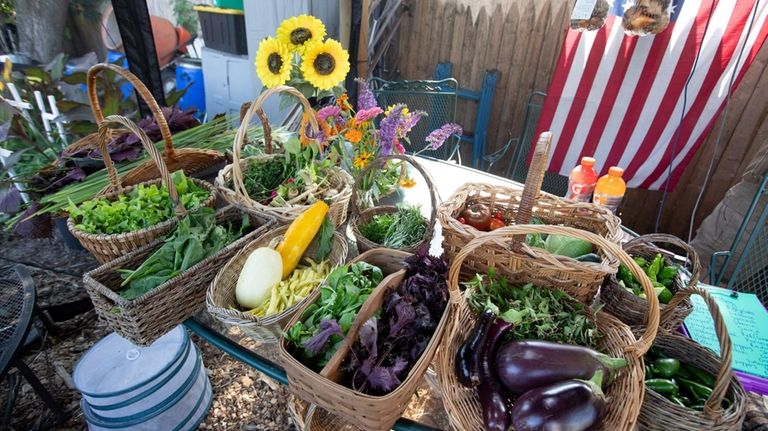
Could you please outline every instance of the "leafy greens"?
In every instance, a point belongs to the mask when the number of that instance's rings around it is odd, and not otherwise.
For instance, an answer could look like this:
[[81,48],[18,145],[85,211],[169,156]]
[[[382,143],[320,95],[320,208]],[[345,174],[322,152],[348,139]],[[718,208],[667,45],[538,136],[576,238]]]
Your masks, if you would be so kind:
[[293,354],[305,364],[317,370],[322,368],[339,348],[344,336],[349,330],[358,312],[370,294],[383,278],[383,274],[380,268],[364,262],[359,262],[341,266],[333,271],[320,288],[320,298],[305,310],[301,321],[296,323],[286,331],[285,337],[289,345],[293,346]]
[[369,240],[386,247],[397,249],[405,248],[417,244],[422,240],[428,224],[427,220],[422,216],[420,206],[399,205],[396,212],[375,215],[370,222],[359,226],[360,232]]
[[425,252],[409,257],[406,261],[406,276],[398,287],[389,291],[385,296],[379,316],[374,315],[366,321],[360,330],[358,341],[352,346],[343,366],[346,376],[346,384],[357,391],[372,395],[383,395],[397,388],[427,347],[439,323],[448,301],[448,288],[446,280],[448,265],[442,258],[427,255]]

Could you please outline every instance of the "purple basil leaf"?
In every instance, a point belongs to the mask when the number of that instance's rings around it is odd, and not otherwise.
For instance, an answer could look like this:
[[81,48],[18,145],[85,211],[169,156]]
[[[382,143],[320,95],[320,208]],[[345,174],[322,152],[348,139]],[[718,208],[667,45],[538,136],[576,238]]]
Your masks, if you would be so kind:
[[359,332],[359,337],[360,343],[368,350],[370,358],[378,356],[377,345],[378,334],[377,321],[376,317],[371,317],[364,323]]
[[44,214],[36,216],[31,216],[40,210],[40,204],[36,202],[32,202],[22,214],[21,221],[14,226],[14,234],[20,237],[29,239],[42,238],[46,238],[51,236],[52,228],[52,224],[50,214]]
[[318,327],[321,330],[311,338],[305,342],[304,347],[311,355],[316,355],[322,350],[332,335],[337,335],[344,336],[343,332],[335,319],[321,321]]
[[16,214],[20,210],[22,201],[21,194],[19,190],[15,186],[11,185],[4,191],[0,197],[0,212],[11,215]]
[[[395,307],[396,314],[396,318],[390,327],[390,335],[398,334],[404,328],[409,325],[413,324],[416,317],[416,312],[411,305],[404,301],[399,301]],[[392,317],[390,321],[394,320]]]
[[371,388],[386,392],[389,392],[396,388],[401,382],[395,372],[394,368],[388,367],[374,366],[367,376],[367,380],[370,384]]

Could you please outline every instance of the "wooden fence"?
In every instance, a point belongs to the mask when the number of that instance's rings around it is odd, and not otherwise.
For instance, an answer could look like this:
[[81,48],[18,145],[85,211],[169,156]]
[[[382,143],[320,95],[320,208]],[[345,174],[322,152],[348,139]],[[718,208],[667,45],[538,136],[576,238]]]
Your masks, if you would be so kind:
[[[413,0],[411,15],[403,20],[399,41],[401,79],[432,79],[437,62],[450,61],[453,65],[453,74],[461,86],[475,90],[481,87],[484,71],[495,69],[500,71],[486,145],[486,154],[504,145],[510,137],[519,137],[527,95],[534,91],[546,91],[558,57],[574,0]],[[768,145],[768,77],[768,43],[762,49],[738,89],[734,92],[718,150],[718,160],[697,213],[694,228],[710,213],[731,186],[739,181],[743,172],[761,146]],[[659,230],[687,238],[689,222],[697,196],[703,184],[717,133],[717,125],[683,174],[676,189],[667,196]],[[626,225],[642,233],[652,232],[662,193],[643,190],[629,190],[621,216]],[[460,101],[457,111],[458,122],[466,126],[474,124],[476,107],[465,101]]]

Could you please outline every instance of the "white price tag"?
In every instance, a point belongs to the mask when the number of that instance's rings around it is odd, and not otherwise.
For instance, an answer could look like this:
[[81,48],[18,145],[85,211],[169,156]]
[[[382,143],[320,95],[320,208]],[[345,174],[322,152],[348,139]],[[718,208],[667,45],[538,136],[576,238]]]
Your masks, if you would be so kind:
[[579,20],[590,19],[593,11],[598,0],[577,0],[572,13],[571,20]]

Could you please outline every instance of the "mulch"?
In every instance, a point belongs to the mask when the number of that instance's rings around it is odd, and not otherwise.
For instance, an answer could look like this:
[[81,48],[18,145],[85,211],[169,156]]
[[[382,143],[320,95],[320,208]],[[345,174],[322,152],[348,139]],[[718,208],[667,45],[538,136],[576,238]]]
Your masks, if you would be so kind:
[[[69,414],[69,419],[63,424],[54,424],[53,416],[25,380],[20,377],[11,426],[12,430],[48,429],[59,430],[85,430],[86,426],[79,404],[80,398],[71,381],[71,374],[80,356],[95,343],[110,332],[98,319],[92,310],[57,324],[59,331],[46,335],[24,353],[23,359]],[[214,397],[210,411],[199,429],[208,430],[295,430],[288,412],[287,403],[289,397],[287,389],[248,366],[232,358],[193,334],[192,340],[201,350],[204,364],[213,387]],[[35,240],[14,240],[0,239],[0,269],[20,263],[27,266],[36,282],[39,305],[43,308],[85,299],[87,295],[81,281],[82,274],[98,265],[87,252],[69,250],[57,239]],[[439,428],[447,429],[448,425],[439,400],[426,382],[413,398],[405,416]],[[743,431],[768,431],[768,403],[765,398],[752,394]],[[6,405],[9,378],[0,382],[0,406]],[[263,346],[247,339],[240,342],[247,347],[268,353]]]

